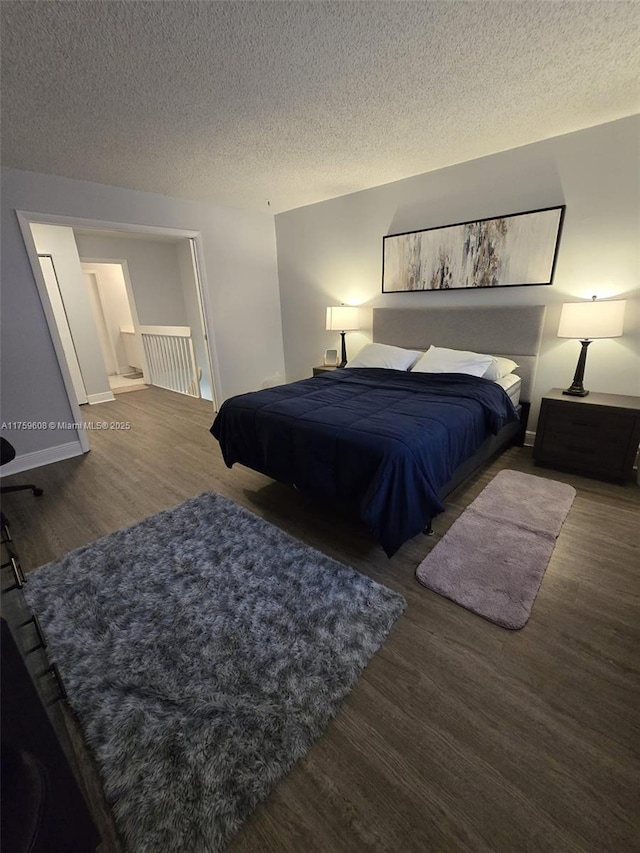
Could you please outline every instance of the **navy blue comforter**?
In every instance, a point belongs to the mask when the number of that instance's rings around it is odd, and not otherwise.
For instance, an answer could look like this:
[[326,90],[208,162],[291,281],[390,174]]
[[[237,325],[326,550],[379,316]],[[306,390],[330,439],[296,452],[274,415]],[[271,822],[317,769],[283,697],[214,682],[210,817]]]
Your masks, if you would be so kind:
[[211,428],[229,468],[236,462],[329,500],[356,506],[364,520],[390,557],[402,543],[422,531],[431,518],[443,510],[437,491],[450,480],[455,469],[478,449],[486,437],[518,417],[506,392],[493,381],[460,374],[426,374],[375,368],[355,368],[326,372],[314,378],[234,397],[224,402]]

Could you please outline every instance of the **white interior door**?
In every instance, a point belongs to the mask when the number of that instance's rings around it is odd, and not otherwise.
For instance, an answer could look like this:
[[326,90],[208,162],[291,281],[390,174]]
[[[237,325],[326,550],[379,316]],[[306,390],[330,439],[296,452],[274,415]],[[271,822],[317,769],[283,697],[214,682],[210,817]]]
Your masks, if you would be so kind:
[[77,401],[80,405],[88,403],[85,386],[70,330],[53,262],[51,255],[38,255],[39,260],[55,320],[57,326]]

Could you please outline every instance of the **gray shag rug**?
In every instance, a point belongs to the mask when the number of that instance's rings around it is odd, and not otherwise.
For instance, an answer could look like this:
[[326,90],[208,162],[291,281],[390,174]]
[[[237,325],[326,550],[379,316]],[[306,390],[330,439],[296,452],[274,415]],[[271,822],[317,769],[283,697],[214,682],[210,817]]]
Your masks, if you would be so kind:
[[25,594],[45,629],[51,658],[57,662],[71,702],[97,760],[106,792],[126,849],[132,853],[213,853],[224,849],[243,822],[322,733],[407,604],[400,595],[307,546],[218,494],[207,493],[76,551],[29,574]]
[[415,577],[423,585],[500,626],[511,629],[521,629],[527,622],[562,525],[572,505],[576,492],[574,488],[564,483],[506,469],[499,473],[454,523],[442,539],[418,567]]

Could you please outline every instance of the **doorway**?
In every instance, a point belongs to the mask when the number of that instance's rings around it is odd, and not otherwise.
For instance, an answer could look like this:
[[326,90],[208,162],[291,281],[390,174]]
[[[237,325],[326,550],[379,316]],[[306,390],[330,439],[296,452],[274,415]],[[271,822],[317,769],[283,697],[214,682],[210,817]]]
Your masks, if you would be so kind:
[[[65,226],[71,229],[119,238],[126,237],[135,240],[167,241],[181,244],[184,267],[191,270],[192,285],[185,290],[189,293],[190,317],[201,338],[197,348],[197,359],[203,368],[198,396],[208,398],[216,412],[216,389],[219,385],[215,343],[210,320],[211,308],[208,294],[200,233],[192,231],[91,220],[63,216],[18,211],[17,215],[53,341],[70,405],[76,422],[82,422],[81,408],[84,398],[81,392],[80,381],[85,385],[85,395],[89,403],[113,399],[103,352],[99,354],[106,385],[105,396],[100,400],[92,398],[86,387],[86,371],[83,366],[78,344],[57,320],[68,313],[63,298],[60,306],[60,299],[64,294],[55,265],[50,269],[51,259],[44,261],[45,269],[38,255],[32,229],[39,224]],[[130,277],[125,262],[122,267],[128,294],[132,296]],[[114,263],[114,258],[91,257],[83,259],[93,264],[101,262]],[[87,431],[79,431],[78,436],[83,450],[88,450]],[[140,325],[135,315],[134,299],[130,298],[134,328]],[[99,335],[92,317],[94,345]],[[93,287],[100,293],[100,283],[92,282]],[[103,336],[108,347],[108,322],[107,329]],[[54,280],[57,286],[58,300],[53,289]],[[54,295],[50,296],[45,276]],[[74,367],[73,351],[76,355],[76,363]],[[91,304],[88,294],[85,302]],[[143,357],[141,367],[146,368]]]
[[89,262],[81,261],[81,266],[98,334],[98,341],[104,358],[110,388],[114,395],[147,388],[148,371],[135,321],[125,279],[123,263]]
[[[160,237],[84,228],[73,228],[83,271],[94,275],[101,300],[106,307],[107,297],[114,298],[117,274],[121,303],[125,301],[125,290],[128,295],[133,317],[132,321],[126,321],[121,311],[119,321],[111,324],[122,341],[113,340],[116,346],[130,353],[134,343],[138,351],[137,360],[130,356],[126,364],[144,373],[148,383],[213,402],[209,346],[198,282],[199,278],[192,238]],[[122,376],[125,372],[119,367],[115,374]],[[109,371],[113,385],[114,367]]]

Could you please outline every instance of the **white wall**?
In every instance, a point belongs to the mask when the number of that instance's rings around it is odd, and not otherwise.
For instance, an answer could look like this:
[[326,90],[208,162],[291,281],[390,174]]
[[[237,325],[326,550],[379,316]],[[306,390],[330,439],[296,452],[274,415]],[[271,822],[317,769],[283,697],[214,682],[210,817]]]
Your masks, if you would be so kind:
[[126,260],[137,310],[139,323],[143,325],[188,325],[182,291],[176,244],[172,242],[75,234],[81,260]]
[[[73,420],[16,215],[15,210],[34,211],[102,221],[194,230],[202,233],[204,266],[218,369],[220,402],[231,395],[259,388],[267,377],[284,370],[273,216],[20,170],[2,169],[2,313],[0,335],[2,362],[1,404],[3,420],[54,421]],[[13,441],[19,454],[43,451],[70,442],[69,434],[50,430],[26,432]]]
[[108,375],[116,374],[117,370],[117,362],[112,348],[108,329],[98,290],[96,275],[83,272],[83,280],[85,284],[85,289],[88,295],[97,336],[97,341],[101,351],[105,368]]
[[[561,303],[597,296],[628,298],[624,338],[596,341],[590,346],[584,386],[593,390],[636,395],[640,393],[640,295],[638,275],[638,240],[640,220],[640,186],[638,164],[640,117],[633,117],[288,212],[276,216],[278,261],[287,379],[292,380],[309,376],[313,365],[320,364],[325,349],[339,347],[339,335],[324,330],[325,306],[346,302],[361,303],[369,307],[407,307],[538,304],[548,306],[529,428],[535,429],[539,399],[550,387],[566,387],[571,383],[579,352],[578,342],[556,338]],[[392,294],[381,295],[382,239],[385,235],[564,204],[568,205],[553,286]],[[362,332],[346,334],[350,357],[370,338]]]
[[63,227],[34,223],[31,228],[38,253],[51,254],[84,384],[89,400],[94,396],[111,393],[102,352],[98,342],[98,332],[95,324],[90,300],[85,285],[72,229]]
[[58,333],[65,360],[69,371],[76,402],[80,405],[88,402],[86,391],[63,303],[52,259],[49,255],[41,255],[39,259],[41,269],[53,317]]

